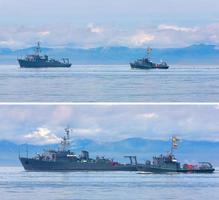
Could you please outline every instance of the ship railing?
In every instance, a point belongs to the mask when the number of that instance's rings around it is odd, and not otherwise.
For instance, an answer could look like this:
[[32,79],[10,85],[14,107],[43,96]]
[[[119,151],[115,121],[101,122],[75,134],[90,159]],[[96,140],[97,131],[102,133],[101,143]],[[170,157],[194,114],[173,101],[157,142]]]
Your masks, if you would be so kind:
[[199,165],[202,167],[213,168],[213,165],[211,163],[207,162],[199,162]]

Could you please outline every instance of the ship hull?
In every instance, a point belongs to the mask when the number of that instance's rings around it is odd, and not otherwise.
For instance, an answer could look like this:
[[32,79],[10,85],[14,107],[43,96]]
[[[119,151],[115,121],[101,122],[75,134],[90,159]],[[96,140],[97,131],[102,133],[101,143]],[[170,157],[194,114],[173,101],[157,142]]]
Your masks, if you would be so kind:
[[163,168],[149,167],[145,167],[143,168],[138,168],[138,171],[141,171],[155,173],[169,173],[173,172],[180,173],[212,173],[216,170],[212,168],[212,169],[185,169],[179,168],[179,169]]
[[165,66],[159,65],[161,66],[151,65],[147,65],[141,64],[143,65],[139,64],[130,63],[131,68],[142,69],[168,69],[169,67],[170,66]]
[[86,163],[77,162],[49,161],[45,161],[28,158],[19,158],[21,162],[22,165],[26,171],[137,171],[137,166],[133,165],[127,165],[117,164],[113,165],[110,163],[94,163],[84,162]]
[[35,62],[19,59],[18,58],[18,62],[21,68],[67,68],[71,67],[71,64],[70,63],[66,63],[52,62],[45,62],[43,61]]

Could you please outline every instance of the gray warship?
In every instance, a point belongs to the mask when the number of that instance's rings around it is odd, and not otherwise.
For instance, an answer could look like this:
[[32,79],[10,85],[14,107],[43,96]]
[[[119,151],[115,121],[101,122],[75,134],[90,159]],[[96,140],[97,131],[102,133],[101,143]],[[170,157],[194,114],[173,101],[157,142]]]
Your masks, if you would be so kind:
[[38,41],[37,46],[35,49],[35,53],[31,55],[28,55],[24,58],[18,58],[18,62],[21,68],[59,68],[59,67],[63,68],[67,68],[71,67],[71,63],[70,63],[68,58],[63,58],[62,61],[60,61],[53,59],[49,59],[48,55],[45,55],[41,56],[40,53],[41,53],[40,42],[39,43]]
[[172,137],[172,143],[171,152],[166,155],[162,155],[153,157],[153,161],[152,162],[148,160],[146,162],[144,166],[142,166],[138,167],[138,170],[141,171],[155,173],[165,173],[169,172],[186,173],[213,173],[215,170],[210,162],[200,162],[197,164],[184,164],[182,167],[181,164],[176,158],[173,153],[173,150],[177,148],[177,143],[179,140],[178,138],[174,137]]
[[169,67],[166,62],[163,62],[163,61],[159,64],[154,63],[151,61],[150,60],[150,56],[152,49],[150,48],[147,49],[147,54],[146,58],[139,59],[131,63],[130,64],[131,68],[142,69],[168,69]]
[[21,157],[19,154],[19,159],[21,163],[25,170],[30,171],[137,171],[137,161],[136,156],[124,156],[130,159],[130,164],[123,164],[112,160],[107,158],[97,156],[95,160],[89,157],[89,151],[81,151],[81,155],[77,155],[70,150],[70,129],[66,127],[64,137],[63,137],[58,150],[48,150],[31,158],[28,157],[28,151],[26,157]]

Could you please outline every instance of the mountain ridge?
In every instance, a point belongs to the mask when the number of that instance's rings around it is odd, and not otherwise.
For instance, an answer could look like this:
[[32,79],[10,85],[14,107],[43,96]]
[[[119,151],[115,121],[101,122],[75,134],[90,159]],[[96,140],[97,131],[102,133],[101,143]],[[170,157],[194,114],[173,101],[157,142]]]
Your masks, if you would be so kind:
[[[73,64],[127,64],[132,61],[145,56],[146,54],[146,48],[131,48],[123,46],[112,46],[110,47],[99,47],[86,49],[80,48],[67,47],[63,48],[42,48],[42,54],[47,54],[52,57],[59,59],[63,57],[68,57]],[[151,57],[152,60],[156,62],[160,62],[160,60],[164,60],[171,64],[197,64],[201,65],[212,64],[219,64],[219,50],[216,45],[198,44],[193,45],[181,48],[154,48]],[[30,47],[28,48],[13,50],[9,48],[0,48],[0,64],[17,64],[17,57],[26,56],[24,55],[33,53],[34,47]]]

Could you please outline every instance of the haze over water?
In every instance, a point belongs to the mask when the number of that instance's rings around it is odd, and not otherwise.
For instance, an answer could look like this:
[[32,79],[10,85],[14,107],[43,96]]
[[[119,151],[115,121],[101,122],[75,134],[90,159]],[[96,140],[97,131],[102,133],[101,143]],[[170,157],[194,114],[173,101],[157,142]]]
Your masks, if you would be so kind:
[[55,172],[26,172],[20,167],[0,167],[0,191],[2,200],[36,200],[40,199],[63,200],[82,200],[91,199],[100,200],[104,199],[109,200],[115,199],[120,200],[128,199],[132,200],[134,199],[143,200],[148,199],[152,200],[157,199],[177,199],[181,200],[206,199],[219,199],[219,170],[212,174],[139,174],[135,172]]
[[15,65],[0,65],[0,101],[3,102],[214,102],[219,101],[219,66],[172,66],[167,70],[133,70],[127,65],[78,65],[68,68],[32,69],[22,69]]

